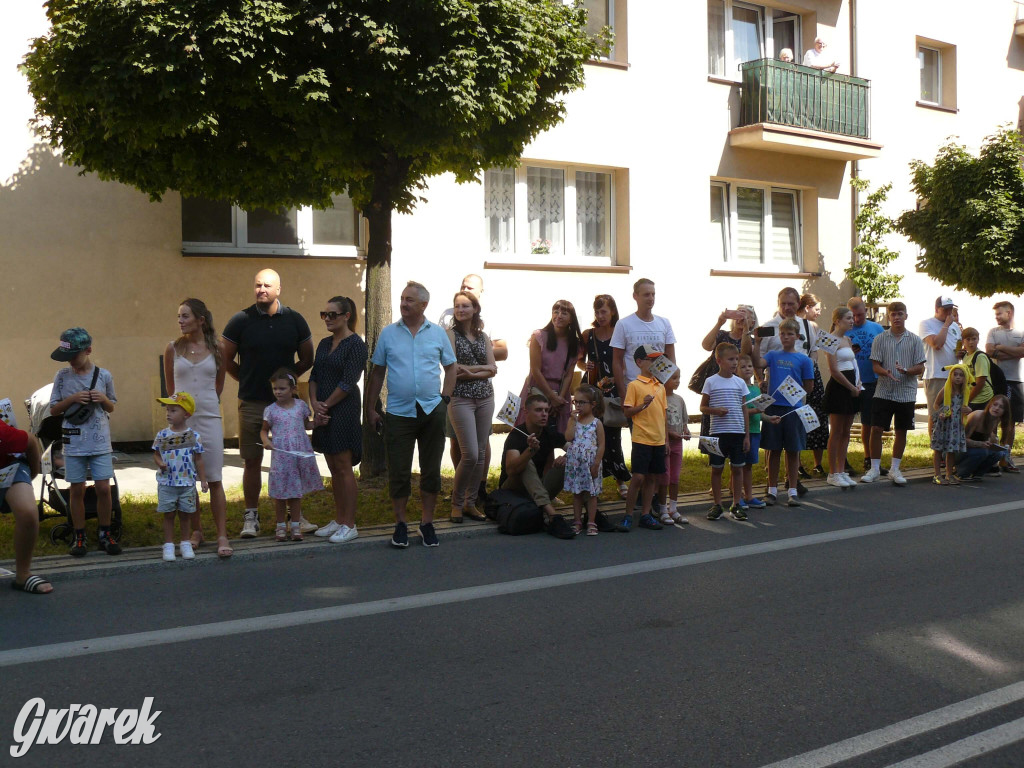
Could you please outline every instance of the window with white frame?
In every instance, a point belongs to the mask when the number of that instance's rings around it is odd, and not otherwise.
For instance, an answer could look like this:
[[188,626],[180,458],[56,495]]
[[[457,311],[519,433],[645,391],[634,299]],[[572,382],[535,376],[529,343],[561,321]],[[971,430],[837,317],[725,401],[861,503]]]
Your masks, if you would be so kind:
[[[606,27],[610,28],[613,34],[613,44],[607,54],[601,58],[606,60],[621,61],[619,54],[625,51],[625,41],[617,38],[625,32],[625,23],[618,23],[618,16],[622,16],[624,21],[626,0],[582,0],[582,5],[588,12],[586,29],[589,35],[594,38]],[[574,4],[576,0],[562,0],[565,4],[570,5]]]
[[710,187],[710,247],[713,253],[721,253],[722,260],[737,265],[763,265],[778,268],[802,268],[801,199],[799,190],[768,186],[712,181]]
[[920,91],[919,100],[926,103],[941,104],[942,82],[941,57],[938,49],[920,45],[918,49],[918,60],[920,71]]
[[918,104],[928,107],[938,106],[949,109],[956,109],[957,93],[956,83],[957,79],[956,46],[935,40],[917,37],[915,41],[920,77]]
[[738,67],[743,62],[765,58],[777,58],[783,48],[791,48],[797,61],[800,55],[800,15],[791,12],[736,0],[708,0],[708,73],[713,76],[738,80],[739,74]]
[[614,260],[614,171],[573,166],[552,166],[526,163],[517,168],[491,168],[484,173],[484,215],[489,253],[522,261],[557,259],[567,257],[607,264]]
[[199,198],[182,197],[182,241],[184,253],[224,254],[229,255],[241,252],[255,254],[294,256],[358,256],[360,241],[359,215],[349,197],[343,194],[334,196],[332,208],[319,210],[308,207],[274,210],[258,208],[249,211],[225,202]]

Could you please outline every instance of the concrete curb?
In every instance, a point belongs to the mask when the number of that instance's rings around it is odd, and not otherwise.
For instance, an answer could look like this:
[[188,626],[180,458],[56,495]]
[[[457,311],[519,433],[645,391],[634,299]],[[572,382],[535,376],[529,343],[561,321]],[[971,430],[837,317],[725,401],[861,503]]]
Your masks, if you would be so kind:
[[[216,555],[215,542],[208,543],[198,550],[195,559],[189,563],[178,557],[173,564],[160,560],[161,546],[126,549],[122,555],[111,557],[93,548],[83,560],[63,555],[53,555],[32,559],[32,574],[46,576],[52,583],[102,577],[113,571],[127,573],[160,569],[166,570],[227,565],[232,562],[307,557],[336,552],[354,547],[385,546],[393,531],[393,525],[363,527],[357,540],[344,545],[334,545],[311,534],[306,536],[303,542],[282,544],[265,535],[253,540],[241,539],[233,540],[234,555],[224,561]],[[453,524],[444,519],[435,521],[439,540],[451,540],[498,533],[492,522],[465,522],[461,524]],[[680,494],[680,507],[688,515],[703,515],[711,503],[706,491]],[[815,492],[808,500],[821,498],[821,492],[832,495],[855,489],[842,489],[827,485],[824,480],[816,479],[804,483]],[[906,470],[905,475],[913,484],[929,480],[932,474],[929,468]],[[612,514],[624,512],[624,501],[601,504],[602,511]],[[867,487],[892,487],[885,477]],[[14,560],[0,561],[0,567],[13,570]],[[558,510],[563,514],[571,514],[571,507],[561,506]],[[415,529],[409,546],[417,546]],[[753,510],[755,516],[768,510]],[[783,501],[776,506],[788,508]]]

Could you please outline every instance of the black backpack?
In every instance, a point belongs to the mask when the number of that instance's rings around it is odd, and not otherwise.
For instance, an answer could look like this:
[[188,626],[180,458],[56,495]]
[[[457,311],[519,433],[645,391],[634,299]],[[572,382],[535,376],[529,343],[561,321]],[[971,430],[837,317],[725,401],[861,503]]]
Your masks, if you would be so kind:
[[1005,374],[996,362],[992,360],[986,353],[979,350],[972,359],[972,362],[968,366],[971,371],[972,375],[975,375],[975,365],[979,356],[985,356],[989,361],[989,383],[993,391],[993,395],[999,395],[1008,396],[1008,388]]
[[537,533],[543,531],[543,511],[527,496],[511,491],[503,489],[498,489],[489,493],[485,509],[487,516],[497,522],[499,532],[511,535],[523,535]]

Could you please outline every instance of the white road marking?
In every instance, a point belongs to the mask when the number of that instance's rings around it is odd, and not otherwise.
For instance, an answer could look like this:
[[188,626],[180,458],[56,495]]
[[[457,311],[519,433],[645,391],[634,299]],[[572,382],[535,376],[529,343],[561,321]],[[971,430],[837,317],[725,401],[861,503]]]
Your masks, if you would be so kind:
[[[1024,699],[1024,681],[944,707],[904,721],[777,762],[762,768],[825,768],[866,754],[906,739],[943,727]],[[999,743],[993,749],[1024,738],[1021,728],[1021,720],[1006,725],[1013,726],[1010,731],[1017,734],[1015,738],[1005,741],[1006,735],[1002,734],[990,737],[991,743]],[[938,768],[952,763],[916,763],[905,761],[899,764],[899,768]],[[970,738],[975,739],[991,732],[987,732]]]
[[1017,720],[1001,725],[907,760],[894,764],[889,768],[948,768],[962,762],[996,750],[1024,739],[1024,717]]
[[0,651],[0,667],[70,658],[95,654],[295,627],[516,594],[735,559],[755,555],[789,550],[951,522],[1022,509],[1022,502],[1009,502],[810,535],[651,560],[499,583],[279,614],[97,638],[18,649]]

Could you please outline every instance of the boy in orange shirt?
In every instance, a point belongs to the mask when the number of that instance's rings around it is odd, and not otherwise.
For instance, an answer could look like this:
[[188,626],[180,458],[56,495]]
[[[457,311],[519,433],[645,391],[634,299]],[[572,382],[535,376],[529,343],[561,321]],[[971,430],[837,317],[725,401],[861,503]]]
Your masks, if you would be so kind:
[[666,471],[666,392],[660,382],[650,375],[651,362],[663,353],[641,345],[634,351],[634,359],[640,371],[638,378],[629,383],[623,403],[623,412],[632,422],[631,478],[626,501],[626,513],[617,530],[628,532],[632,528],[634,506],[639,493],[642,502],[642,513],[639,519],[639,527],[660,531],[663,527],[651,513],[651,503],[657,488],[658,478]]

